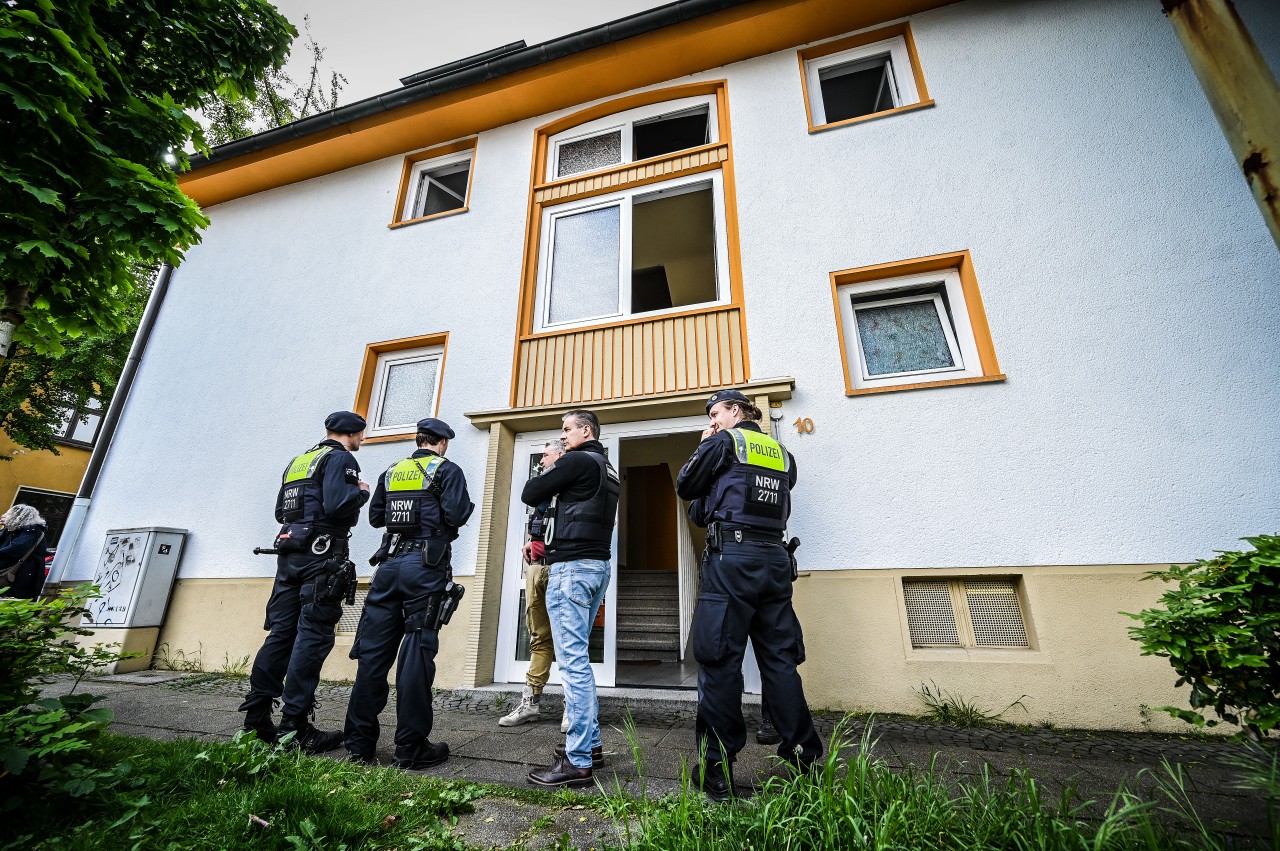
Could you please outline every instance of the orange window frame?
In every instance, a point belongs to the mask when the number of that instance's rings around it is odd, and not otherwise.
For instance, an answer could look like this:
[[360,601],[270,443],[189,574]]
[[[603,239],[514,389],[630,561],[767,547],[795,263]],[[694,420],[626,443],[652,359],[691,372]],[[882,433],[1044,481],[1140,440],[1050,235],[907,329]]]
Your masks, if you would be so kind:
[[[929,95],[919,56],[909,23],[902,23],[840,38],[803,49],[797,52],[801,87],[809,134],[883,118],[897,114],[934,106],[935,102]],[[806,62],[823,57],[899,36],[903,37],[910,62],[913,77],[919,98],[918,102],[848,119],[815,125]]]
[[[392,219],[387,228],[393,229],[463,213],[469,210],[471,191],[476,166],[477,138],[473,137],[422,150],[408,155],[404,158],[401,177]],[[468,170],[467,189],[463,206],[459,208],[430,215],[407,219],[402,218],[410,187],[410,183],[415,166],[420,162],[461,152],[471,150],[471,158]]]
[[[957,252],[838,271],[830,273],[831,290],[837,336],[847,396],[855,396],[938,387],[1005,381],[1007,376],[1000,371],[970,252],[966,250]],[[884,280],[918,274],[944,271],[957,271],[964,296],[966,311],[978,353],[983,375],[957,379],[931,380],[868,388],[855,388],[850,371],[846,335],[857,330],[844,328],[839,289],[845,285]]]
[[[546,178],[550,138],[581,124],[637,108],[688,97],[715,96],[719,139],[716,144],[728,146],[729,158],[712,166],[722,171],[728,258],[730,296],[729,303],[706,309],[697,308],[663,317],[667,318],[694,313],[711,312],[731,307],[739,308],[744,374],[750,381],[750,363],[741,272],[741,258],[727,81],[722,79],[643,91],[593,105],[539,127],[535,132],[515,344],[513,348],[511,402],[515,407],[518,392],[520,342],[536,337],[553,337],[581,330],[534,333],[534,313],[536,309],[542,210],[556,202],[538,202],[537,191],[560,181]],[[626,326],[651,320],[630,318],[588,326],[592,329]],[[671,178],[676,175],[663,175],[623,185],[623,189]],[[571,180],[579,181],[614,169],[572,175]],[[648,161],[637,161],[620,167],[633,168]]]
[[[438,333],[367,344],[363,360],[353,408],[354,412],[368,420],[372,394],[377,377],[377,367],[380,356],[393,352],[439,346],[441,353],[437,390],[431,411],[423,416],[437,416],[443,391],[448,349],[449,332]],[[400,441],[413,438],[417,430],[412,429],[404,432],[366,438],[365,443]]]

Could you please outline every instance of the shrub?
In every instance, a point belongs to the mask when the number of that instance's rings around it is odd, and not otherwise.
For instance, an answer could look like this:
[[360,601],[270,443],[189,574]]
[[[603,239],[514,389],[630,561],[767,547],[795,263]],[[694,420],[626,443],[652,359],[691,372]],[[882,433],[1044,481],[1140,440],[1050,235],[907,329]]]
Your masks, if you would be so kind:
[[1247,552],[1223,552],[1216,558],[1152,573],[1146,576],[1178,584],[1165,592],[1159,601],[1162,606],[1127,615],[1142,622],[1142,626],[1129,628],[1130,635],[1142,645],[1143,654],[1167,657],[1179,677],[1176,686],[1190,685],[1190,710],[1165,706],[1159,709],[1197,726],[1215,726],[1220,722],[1203,714],[1210,709],[1218,718],[1239,725],[1251,739],[1261,739],[1280,726],[1280,536],[1266,535],[1243,539],[1255,548]]
[[[90,752],[100,733],[109,725],[113,716],[111,709],[93,706],[102,698],[74,692],[84,675],[123,657],[99,647],[83,648],[70,637],[90,632],[77,626],[88,600],[96,596],[96,588],[78,589],[55,598],[38,600],[0,599],[0,811],[14,810],[30,795],[54,793],[80,798],[92,795],[106,795],[125,784],[131,766],[126,762],[103,766]],[[70,673],[75,677],[69,694],[40,699],[40,687],[57,675]]]

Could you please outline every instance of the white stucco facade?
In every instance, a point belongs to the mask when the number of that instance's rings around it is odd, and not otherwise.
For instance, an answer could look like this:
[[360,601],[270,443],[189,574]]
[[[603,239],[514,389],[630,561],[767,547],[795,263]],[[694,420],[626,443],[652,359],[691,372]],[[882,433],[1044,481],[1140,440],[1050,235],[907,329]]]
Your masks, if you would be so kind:
[[[795,396],[783,408],[783,434],[802,471],[792,531],[804,539],[808,569],[965,567],[1163,563],[1195,559],[1232,546],[1241,535],[1280,529],[1280,346],[1280,259],[1172,31],[1153,2],[1041,2],[1014,5],[970,0],[909,19],[935,106],[815,134],[808,133],[794,49],[675,80],[728,80],[751,377],[794,376]],[[451,333],[438,413],[459,432],[450,449],[480,504],[489,434],[469,425],[463,412],[503,408],[509,400],[533,133],[554,114],[487,131],[478,140],[468,213],[389,231],[402,160],[398,156],[215,206],[203,241],[178,269],[108,457],[68,579],[90,577],[106,529],[158,525],[191,529],[182,578],[268,577],[275,564],[248,554],[276,532],[270,513],[282,466],[321,437],[324,415],[351,406],[366,343],[438,332]],[[833,271],[962,250],[970,251],[1005,382],[846,398],[829,281]],[[1276,14],[1244,4],[1256,39],[1275,65],[1280,49]],[[357,455],[368,481],[406,452],[407,443],[368,444]],[[455,572],[475,571],[476,520],[455,544]],[[358,563],[376,547],[376,533],[362,524],[352,540]],[[798,436],[785,426],[799,415],[814,420],[814,433]]]

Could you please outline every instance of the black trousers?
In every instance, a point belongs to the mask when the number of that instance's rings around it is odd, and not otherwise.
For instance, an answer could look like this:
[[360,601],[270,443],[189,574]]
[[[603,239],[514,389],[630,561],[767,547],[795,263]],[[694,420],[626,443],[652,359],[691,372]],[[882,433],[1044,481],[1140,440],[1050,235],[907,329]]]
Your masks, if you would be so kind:
[[276,580],[266,608],[265,628],[269,634],[254,661],[249,680],[250,690],[239,709],[247,714],[247,721],[270,715],[274,698],[283,698],[282,716],[299,721],[313,710],[321,669],[335,642],[335,628],[342,614],[341,602],[323,604],[316,601],[316,583],[329,556],[317,556],[307,552],[279,556]]
[[722,552],[709,552],[704,560],[693,628],[694,655],[699,664],[699,699],[696,726],[698,744],[708,763],[732,762],[747,740],[741,702],[743,690],[742,665],[748,637],[752,641],[772,722],[783,738],[777,752],[782,758],[806,762],[820,759],[823,750],[807,705],[797,668],[804,656],[801,628],[793,608],[789,555],[783,547],[774,544],[725,542]]
[[352,753],[373,754],[380,734],[379,714],[386,706],[389,694],[387,675],[393,661],[398,660],[396,678],[397,700],[397,726],[395,741],[398,756],[412,757],[416,748],[428,739],[433,725],[432,688],[436,671],[435,658],[439,649],[439,631],[422,628],[406,632],[405,608],[413,608],[427,595],[443,591],[449,575],[448,553],[438,566],[424,567],[421,552],[411,552],[391,558],[379,567],[371,582],[352,653],[358,660],[357,676],[352,691],[345,724],[345,745]]

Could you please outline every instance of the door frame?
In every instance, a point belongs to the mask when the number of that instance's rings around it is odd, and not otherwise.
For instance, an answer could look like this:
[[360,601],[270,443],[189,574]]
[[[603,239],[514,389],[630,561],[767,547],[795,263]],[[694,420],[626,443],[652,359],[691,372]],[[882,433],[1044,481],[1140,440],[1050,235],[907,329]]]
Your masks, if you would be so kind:
[[[524,590],[524,566],[519,547],[524,543],[528,513],[519,496],[526,480],[530,453],[540,454],[547,441],[560,437],[560,429],[518,433],[515,440],[508,519],[507,550],[504,565],[494,670],[494,683],[523,683],[530,662],[514,659],[520,619],[525,612],[519,609],[520,592]],[[707,426],[704,416],[689,416],[612,424],[602,427],[601,441],[615,465],[620,461],[620,442],[625,439],[660,436],[680,432],[701,431]],[[604,661],[592,664],[597,686],[612,687],[616,680],[616,609],[618,570],[618,526],[615,522],[613,538],[610,579],[605,599]],[[549,683],[560,684],[558,663],[552,664]]]

